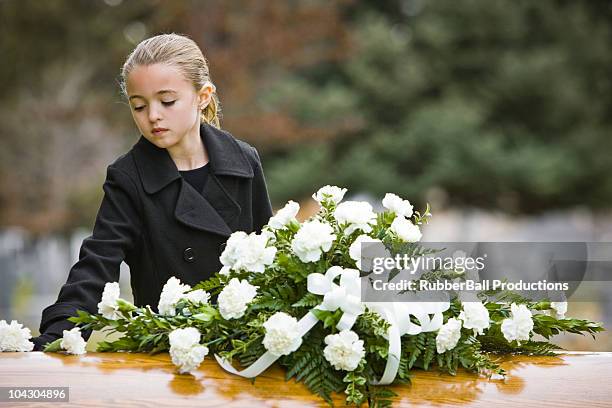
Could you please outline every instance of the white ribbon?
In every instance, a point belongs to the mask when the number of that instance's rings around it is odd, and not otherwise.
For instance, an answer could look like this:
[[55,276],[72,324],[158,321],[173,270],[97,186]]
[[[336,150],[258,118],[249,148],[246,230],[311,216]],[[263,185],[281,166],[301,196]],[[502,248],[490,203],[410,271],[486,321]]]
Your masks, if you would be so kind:
[[[340,309],[344,312],[340,320],[336,326],[339,330],[347,330],[351,328],[360,314],[364,312],[364,306],[361,300],[361,281],[359,275],[359,271],[354,269],[347,269],[337,266],[331,266],[324,275],[319,273],[309,274],[307,278],[307,290],[312,293],[325,296],[323,302],[315,308],[322,310],[333,311]],[[336,284],[334,280],[340,274],[340,285]]]
[[[266,351],[263,355],[247,368],[241,371],[236,370],[229,361],[220,357],[219,355],[215,354],[215,358],[219,365],[227,371],[234,374],[247,378],[256,377],[264,371],[276,361],[280,356],[274,354],[268,351]],[[298,332],[301,337],[305,335],[311,328],[315,326],[318,321],[317,317],[310,312],[309,312],[298,321]]]
[[[439,330],[443,323],[443,311],[447,310],[450,306],[450,302],[369,302],[367,305],[369,309],[378,312],[390,325],[386,337],[389,341],[389,345],[387,361],[383,374],[380,380],[370,381],[374,385],[384,385],[391,384],[396,377],[401,356],[401,337],[405,334],[415,335],[424,332],[429,332]],[[411,322],[410,315],[414,315],[421,324],[419,325]],[[434,314],[433,319],[428,315]]]
[[[352,269],[344,269],[337,266],[330,267],[325,275],[318,273],[308,275],[307,286],[308,291],[315,294],[323,295],[324,299],[322,303],[315,307],[316,309],[334,311],[340,308],[344,313],[336,327],[340,330],[350,329],[354,324],[358,316],[365,310],[360,298],[360,284],[359,271]],[[248,378],[256,377],[273,364],[280,356],[267,351],[247,368],[240,371],[235,369],[229,361],[215,354],[215,358],[219,365],[227,371],[233,374]],[[301,338],[317,324],[318,318],[310,311],[298,321],[298,333]],[[340,284],[335,284],[334,279],[340,274]]]

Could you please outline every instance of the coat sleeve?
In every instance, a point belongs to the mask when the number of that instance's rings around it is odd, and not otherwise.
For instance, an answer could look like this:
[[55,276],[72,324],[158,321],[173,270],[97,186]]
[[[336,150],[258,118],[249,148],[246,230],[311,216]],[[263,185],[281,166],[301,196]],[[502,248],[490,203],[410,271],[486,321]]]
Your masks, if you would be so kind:
[[[119,281],[120,263],[134,250],[140,241],[142,226],[138,208],[138,197],[135,184],[127,174],[111,165],[107,170],[107,175],[103,186],[104,196],[97,215],[92,235],[84,240],[80,249],[79,259],[70,270],[66,283],[62,286],[56,302],[42,311],[40,330],[41,336],[32,340],[35,344],[35,350],[40,350],[46,343],[62,336],[62,331],[72,328],[74,324],[65,319],[76,315],[76,310],[81,310],[97,314],[97,304],[100,302],[105,283]],[[91,331],[82,333],[85,340],[90,336]]]
[[254,171],[253,188],[253,196],[252,200],[253,210],[253,227],[256,232],[260,233],[263,226],[267,224],[271,216],[273,215],[272,208],[267,188],[261,160],[257,151],[255,148],[251,147],[256,160]]

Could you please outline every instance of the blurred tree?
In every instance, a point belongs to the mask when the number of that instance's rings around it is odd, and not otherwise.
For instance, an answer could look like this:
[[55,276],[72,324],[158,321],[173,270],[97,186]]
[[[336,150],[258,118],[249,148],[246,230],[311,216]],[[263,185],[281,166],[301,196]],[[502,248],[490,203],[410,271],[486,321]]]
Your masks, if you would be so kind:
[[[441,0],[407,0],[386,2],[364,1],[348,7],[346,14],[352,29],[355,54],[323,79],[316,69],[310,73],[298,72],[269,92],[297,117],[316,123],[338,122],[348,117],[359,117],[361,125],[338,137],[332,145],[319,146],[314,142],[281,155],[277,162],[268,163],[267,173],[274,198],[279,201],[312,193],[312,183],[337,183],[356,191],[366,191],[380,196],[392,190],[422,204],[428,191],[444,191],[453,204],[500,208],[512,212],[534,212],[579,205],[608,209],[612,198],[611,159],[612,84],[609,71],[612,66],[612,10],[608,2],[528,1],[509,0],[449,2]],[[303,151],[326,151],[326,160],[304,160]],[[309,182],[289,181],[294,174],[309,174]]]

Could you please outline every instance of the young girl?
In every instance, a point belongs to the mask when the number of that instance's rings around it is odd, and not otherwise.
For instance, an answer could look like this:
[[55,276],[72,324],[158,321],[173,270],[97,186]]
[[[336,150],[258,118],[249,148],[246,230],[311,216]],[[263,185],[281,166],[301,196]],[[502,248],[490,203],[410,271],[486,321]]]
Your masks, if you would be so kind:
[[[205,58],[196,43],[183,35],[165,34],[143,40],[130,55],[121,70],[122,90],[129,103],[134,120],[142,136],[132,148],[108,167],[103,189],[105,193],[95,223],[92,235],[83,241],[78,262],[73,266],[56,302],[43,311],[39,337],[33,339],[35,350],[41,350],[45,344],[62,336],[63,331],[75,325],[66,320],[80,309],[96,314],[105,283],[119,280],[119,267],[123,260],[129,265],[134,303],[138,306],[149,305],[156,310],[163,285],[172,275],[192,286],[222,269],[219,258],[226,240],[234,230],[259,231],[273,214],[259,157],[256,149],[220,129],[218,114],[219,103]],[[84,332],[86,340],[92,332]]]

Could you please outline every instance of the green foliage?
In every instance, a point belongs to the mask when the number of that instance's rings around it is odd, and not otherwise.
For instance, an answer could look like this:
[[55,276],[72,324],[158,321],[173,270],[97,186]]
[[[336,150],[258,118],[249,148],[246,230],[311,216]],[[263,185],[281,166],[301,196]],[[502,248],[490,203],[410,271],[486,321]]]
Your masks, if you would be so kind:
[[534,332],[543,336],[547,339],[554,335],[565,332],[584,335],[586,333],[591,334],[592,337],[595,338],[594,334],[605,330],[601,323],[593,322],[586,320],[569,318],[561,319],[557,319],[553,317],[542,314],[537,314],[533,316],[534,326]]
[[374,408],[374,407],[381,408],[390,407],[394,404],[392,398],[399,395],[387,388],[381,387],[371,386],[367,386],[369,398],[368,401],[368,406]]
[[458,366],[460,365],[467,370],[479,373],[505,375],[505,371],[496,363],[490,358],[488,354],[482,352],[482,345],[476,338],[469,334],[463,333],[459,343],[457,347],[438,356],[438,365],[441,369],[446,370],[451,374],[455,374]]
[[319,323],[304,337],[303,342],[300,348],[289,356],[284,357],[280,362],[283,366],[287,368],[286,380],[293,378],[304,383],[312,392],[317,394],[331,404],[331,393],[341,391],[344,387],[341,372],[335,370],[324,357],[323,352],[324,346],[323,339],[326,334]]
[[345,392],[347,395],[346,400],[347,404],[353,404],[359,407],[367,398],[367,379],[358,371],[353,371],[347,373],[343,380],[347,385]]
[[218,294],[222,289],[227,279],[221,275],[217,274],[208,279],[199,283],[193,287],[194,290],[201,289],[210,293],[211,294]]
[[311,308],[316,306],[321,303],[322,299],[321,300],[321,296],[308,292],[308,293],[304,295],[301,299],[293,304],[292,307],[306,307]]
[[283,283],[275,284],[261,290],[259,295],[252,305],[252,309],[255,310],[264,309],[272,311],[278,311],[290,309],[292,305],[298,297],[297,292],[293,286],[293,284],[289,282],[285,282]]
[[311,312],[321,321],[323,322],[323,328],[333,328],[337,325],[341,318],[343,314],[342,310],[338,309],[334,311],[323,310],[319,309],[313,309]]
[[253,363],[266,352],[266,350],[262,343],[263,337],[257,336],[247,342],[233,343],[234,349],[235,351],[239,352],[238,356],[240,363],[243,367],[247,367]]

